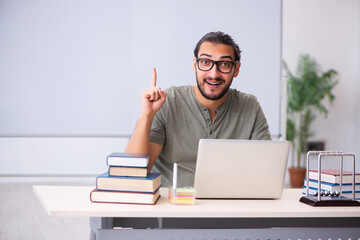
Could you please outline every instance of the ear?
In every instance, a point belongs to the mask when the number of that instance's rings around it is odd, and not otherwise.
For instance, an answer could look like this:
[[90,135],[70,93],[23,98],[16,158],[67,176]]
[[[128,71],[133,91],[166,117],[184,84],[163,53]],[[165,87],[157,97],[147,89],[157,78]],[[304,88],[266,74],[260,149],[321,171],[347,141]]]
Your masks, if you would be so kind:
[[241,64],[241,62],[238,62],[235,66],[234,78],[238,76]]
[[197,59],[193,58],[193,71],[196,75],[196,60]]

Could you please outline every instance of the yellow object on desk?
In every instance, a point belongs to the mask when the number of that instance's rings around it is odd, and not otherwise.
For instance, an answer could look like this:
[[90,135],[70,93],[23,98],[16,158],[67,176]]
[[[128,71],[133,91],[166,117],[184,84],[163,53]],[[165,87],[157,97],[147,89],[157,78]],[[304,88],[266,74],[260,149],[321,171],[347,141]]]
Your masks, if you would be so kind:
[[175,192],[174,194],[174,189],[170,187],[169,190],[169,202],[173,204],[186,205],[194,205],[195,203],[195,189],[191,187],[177,188],[176,187]]

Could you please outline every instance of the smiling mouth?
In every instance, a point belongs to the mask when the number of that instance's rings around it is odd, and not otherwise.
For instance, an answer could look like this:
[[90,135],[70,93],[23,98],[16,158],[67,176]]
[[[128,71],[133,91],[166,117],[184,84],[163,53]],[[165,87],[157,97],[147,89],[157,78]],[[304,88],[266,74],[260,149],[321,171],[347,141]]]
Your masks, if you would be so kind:
[[205,80],[206,83],[212,86],[217,86],[222,84],[223,82],[223,81],[209,82],[211,81]]

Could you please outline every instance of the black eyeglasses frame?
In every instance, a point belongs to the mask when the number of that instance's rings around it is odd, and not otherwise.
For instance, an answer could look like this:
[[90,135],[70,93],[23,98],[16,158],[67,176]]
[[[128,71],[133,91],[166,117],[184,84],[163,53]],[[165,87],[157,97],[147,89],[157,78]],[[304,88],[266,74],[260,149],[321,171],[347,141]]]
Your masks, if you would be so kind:
[[[224,60],[216,61],[206,58],[196,58],[196,62],[199,70],[204,71],[209,71],[214,67],[212,66],[216,65],[218,71],[225,74],[230,73],[231,73],[231,70],[232,72],[234,66],[239,62],[237,61],[233,61],[235,62],[229,61]],[[229,72],[224,72],[220,70],[218,64],[221,62],[231,63],[232,64],[231,68]],[[201,60],[206,60],[212,62],[212,63],[211,67],[207,70],[200,69],[199,62]]]

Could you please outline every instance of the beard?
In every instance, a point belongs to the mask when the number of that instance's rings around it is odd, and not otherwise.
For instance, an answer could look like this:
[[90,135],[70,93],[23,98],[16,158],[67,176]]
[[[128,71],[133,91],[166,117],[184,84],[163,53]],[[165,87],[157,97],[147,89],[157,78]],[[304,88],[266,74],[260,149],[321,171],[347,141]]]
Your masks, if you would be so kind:
[[[210,80],[210,78],[205,78],[202,80],[202,84],[201,85],[197,75],[196,73],[196,79],[198,88],[203,97],[209,100],[214,100],[212,101],[218,100],[225,96],[225,95],[228,91],[232,83],[233,79],[233,76],[231,79],[229,83],[230,84],[225,85],[221,91],[217,94],[213,93],[214,92],[208,93],[207,92],[206,94],[204,85],[206,84],[206,80]],[[226,81],[220,78],[215,78],[217,79],[212,79],[219,81],[224,82]]]

